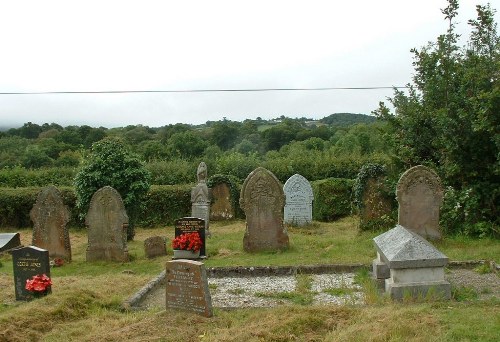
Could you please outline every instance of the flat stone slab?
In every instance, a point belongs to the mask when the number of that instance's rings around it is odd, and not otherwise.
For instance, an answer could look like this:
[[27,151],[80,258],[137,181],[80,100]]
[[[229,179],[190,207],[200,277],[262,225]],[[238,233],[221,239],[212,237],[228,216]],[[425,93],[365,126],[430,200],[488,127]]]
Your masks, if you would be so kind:
[[433,267],[445,267],[448,263],[449,259],[426,240],[419,235],[407,229],[400,225],[396,225],[396,227],[374,238],[375,246],[383,262],[385,262],[390,269],[412,268]]

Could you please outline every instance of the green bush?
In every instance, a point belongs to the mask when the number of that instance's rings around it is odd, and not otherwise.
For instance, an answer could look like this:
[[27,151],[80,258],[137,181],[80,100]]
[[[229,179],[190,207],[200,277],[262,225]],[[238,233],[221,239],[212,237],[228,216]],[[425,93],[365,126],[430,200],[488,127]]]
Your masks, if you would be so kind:
[[151,173],[151,184],[160,185],[172,185],[194,183],[196,180],[196,172],[199,162],[192,161],[188,161],[184,159],[176,159],[169,161],[155,161],[146,164],[146,169]]
[[138,218],[138,224],[142,226],[151,226],[173,224],[176,219],[191,215],[191,186],[189,185],[176,186],[166,185],[153,185],[143,199],[143,208]]
[[17,166],[18,167],[0,169],[0,187],[14,188],[19,187],[43,187],[48,185],[63,186],[71,186],[76,172],[75,168],[71,167],[59,167],[45,168],[33,170]]
[[315,181],[311,182],[314,195],[313,212],[313,219],[320,221],[332,221],[336,219],[350,215],[352,211],[351,202],[351,194],[354,181],[350,179],[336,178],[331,178],[323,180]]
[[[29,213],[36,201],[38,194],[42,189],[38,187],[29,187],[25,188],[0,188],[0,227],[14,227],[18,228],[27,227],[32,226]],[[76,197],[74,190],[69,187],[60,187],[59,189],[63,198],[63,203],[68,206],[71,213],[71,218],[69,225],[75,226],[81,224],[78,220],[78,214],[75,209]]]

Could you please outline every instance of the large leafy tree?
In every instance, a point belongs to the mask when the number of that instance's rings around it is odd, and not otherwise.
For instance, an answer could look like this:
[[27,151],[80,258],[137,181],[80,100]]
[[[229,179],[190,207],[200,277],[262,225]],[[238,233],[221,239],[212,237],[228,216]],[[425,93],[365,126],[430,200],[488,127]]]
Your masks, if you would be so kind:
[[91,152],[81,168],[76,175],[74,184],[77,195],[77,206],[82,216],[87,213],[92,195],[99,189],[105,186],[110,186],[116,189],[121,195],[129,217],[129,227],[127,233],[127,239],[132,240],[134,236],[134,224],[137,219],[140,207],[141,199],[148,192],[150,185],[150,177],[149,173],[142,162],[135,156],[128,151],[122,141],[117,139],[107,138],[92,144]]
[[402,169],[419,164],[426,164],[437,169],[449,191],[453,204],[444,208],[444,225],[456,231],[474,234],[498,234],[499,215],[498,208],[500,189],[499,139],[500,103],[500,41],[494,20],[494,11],[488,6],[476,6],[478,18],[468,21],[472,29],[467,46],[459,46],[459,36],[455,30],[455,20],[459,7],[458,0],[448,0],[448,5],[442,12],[449,24],[446,34],[439,36],[436,41],[420,49],[413,49],[415,73],[407,93],[399,90],[389,100],[395,108],[394,114],[382,103],[376,114],[390,123],[397,158]]

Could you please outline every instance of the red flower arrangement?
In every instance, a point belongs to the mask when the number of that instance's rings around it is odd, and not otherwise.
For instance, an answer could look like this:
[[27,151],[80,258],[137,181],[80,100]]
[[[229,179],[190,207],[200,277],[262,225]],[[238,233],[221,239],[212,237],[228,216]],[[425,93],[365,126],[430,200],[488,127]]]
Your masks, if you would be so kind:
[[189,250],[195,252],[199,251],[202,246],[202,241],[198,232],[193,232],[191,233],[185,233],[180,235],[173,239],[172,244],[173,249],[182,250]]
[[25,289],[33,293],[34,296],[37,297],[47,294],[47,293],[50,288],[52,284],[52,282],[50,278],[45,274],[39,274],[34,276],[33,275],[32,279],[27,279]]

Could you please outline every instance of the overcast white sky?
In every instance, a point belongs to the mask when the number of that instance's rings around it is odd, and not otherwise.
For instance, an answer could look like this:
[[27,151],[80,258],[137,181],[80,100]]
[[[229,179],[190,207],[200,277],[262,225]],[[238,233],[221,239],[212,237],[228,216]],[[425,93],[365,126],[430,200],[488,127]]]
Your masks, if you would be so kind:
[[[447,25],[440,11],[447,4],[445,0],[362,0],[340,1],[290,0],[168,1],[126,0],[44,1],[0,0],[0,92],[26,92],[223,89],[351,87],[402,86],[410,82],[413,70],[410,49],[424,45],[446,31]],[[224,118],[237,121],[259,117],[270,119],[280,116],[321,118],[335,112],[369,113],[378,107],[378,102],[393,94],[392,90],[330,90],[318,91],[175,93],[0,95],[0,126],[20,126],[25,122],[114,127],[139,124],[155,127],[176,123],[198,124]],[[487,3],[480,0],[460,0],[459,30],[468,36],[467,20],[476,17],[475,5]]]

